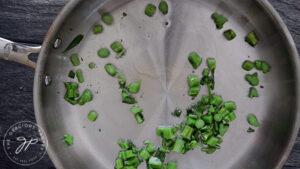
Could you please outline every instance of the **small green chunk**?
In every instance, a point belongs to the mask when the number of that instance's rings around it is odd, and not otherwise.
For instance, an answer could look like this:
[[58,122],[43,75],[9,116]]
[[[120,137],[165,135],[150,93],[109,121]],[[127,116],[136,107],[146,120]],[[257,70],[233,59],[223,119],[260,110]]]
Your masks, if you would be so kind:
[[185,141],[178,138],[177,139],[174,145],[172,150],[175,152],[183,154],[185,153]]
[[255,73],[251,75],[249,74],[248,73],[245,77],[247,81],[248,81],[251,86],[258,86],[259,84],[259,80],[258,75],[259,74]]
[[229,126],[230,125],[226,124],[225,125],[222,123],[220,123],[219,126],[219,132],[220,136],[222,136],[223,137],[228,130]]
[[231,111],[232,111],[236,110],[236,107],[235,102],[231,101],[227,102],[225,102],[224,105],[226,110]]
[[129,85],[129,89],[128,89],[130,93],[131,93],[135,94],[139,92],[140,86],[142,81],[140,80],[139,79],[138,83],[132,83]]
[[262,67],[263,61],[257,60],[256,59],[255,64],[256,69],[261,71],[262,69]]
[[110,46],[113,51],[117,53],[120,53],[124,51],[124,49],[123,45],[119,42],[116,41],[112,43],[111,46]]
[[142,149],[139,154],[144,160],[148,160],[149,159],[151,155],[150,154],[146,149]]
[[259,123],[255,115],[251,114],[250,115],[249,114],[247,119],[249,124],[255,127],[258,127],[259,125]]
[[155,152],[156,150],[156,149],[149,141],[145,141],[144,144],[145,145],[147,145],[146,150],[147,148],[147,151],[151,154]]
[[259,97],[259,95],[257,89],[253,87],[251,87],[249,91],[249,98]]
[[255,65],[254,63],[248,60],[247,60],[243,63],[242,67],[244,70],[249,71],[253,69]]
[[96,120],[98,116],[97,112],[93,111],[91,111],[90,113],[89,111],[88,117],[89,121],[93,122],[96,121]]
[[262,64],[262,72],[265,74],[269,72],[271,67],[267,62],[263,61]]
[[207,140],[206,144],[213,147],[216,146],[216,145],[219,141],[220,140],[216,137],[212,136]]
[[182,112],[180,109],[176,108],[171,114],[174,116],[179,117],[180,117],[180,116]]
[[194,97],[196,97],[198,94],[200,90],[200,86],[196,86],[198,87],[194,87],[190,88],[188,95]]
[[144,118],[142,114],[140,113],[138,114],[136,114],[135,117],[138,124],[140,124],[144,122]]
[[207,60],[207,64],[209,68],[211,71],[211,72],[215,72],[214,71],[216,68],[216,62],[214,58],[208,58]]
[[252,133],[256,131],[250,127],[249,127],[247,131],[248,133]]
[[96,65],[94,65],[96,64],[92,62],[91,63],[90,62],[88,66],[90,69],[94,69]]
[[196,120],[195,125],[197,129],[200,129],[205,126],[205,122],[201,119],[197,119],[199,120]]
[[99,49],[97,53],[100,58],[107,58],[110,54],[110,53],[109,49],[105,48],[101,48],[103,49]]
[[115,66],[111,64],[106,64],[104,68],[105,68],[106,71],[109,75],[114,77],[117,73],[117,70]]
[[76,66],[80,65],[80,61],[78,55],[76,54],[72,54],[70,57],[71,63],[74,65],[72,66]]
[[202,72],[203,77],[204,76],[208,76],[210,71],[209,69],[204,69]]
[[150,167],[152,167],[154,169],[161,169],[162,165],[162,164],[161,160],[156,157],[152,157],[148,160],[150,161],[148,162]]
[[148,16],[151,17],[155,14],[156,10],[156,6],[152,4],[148,4],[145,9],[144,13]]
[[71,70],[68,75],[68,77],[74,79],[75,75],[75,72],[72,70]]
[[199,86],[200,82],[199,78],[197,76],[193,75],[192,75],[188,77],[188,83],[190,88]]
[[230,29],[228,30],[223,33],[227,40],[232,40],[236,37],[236,33],[232,30]]
[[168,5],[166,1],[161,1],[159,5],[159,9],[165,16],[168,12]]
[[229,123],[230,122],[236,119],[236,116],[234,112],[230,112],[229,114],[224,117],[223,116],[223,120]]
[[195,69],[196,69],[200,66],[202,62],[202,58],[195,52],[191,52],[193,53],[190,53],[188,59],[190,63],[193,67]]
[[73,145],[73,140],[74,140],[73,136],[69,135],[70,134],[65,134],[64,136],[64,140],[67,145],[69,146]]
[[222,15],[219,14],[215,12],[216,13],[213,13],[211,17],[214,21],[216,25],[217,29],[222,29],[224,24],[228,21],[228,19]]
[[220,96],[214,95],[213,96],[210,102],[210,104],[211,104],[215,106],[218,106],[222,104],[223,102],[222,98]]
[[178,165],[178,163],[176,162],[168,162],[167,167],[167,169],[177,169]]
[[124,163],[122,159],[118,158],[116,161],[116,163],[115,168],[118,169],[123,169],[124,165]]
[[78,80],[79,83],[83,83],[84,81],[83,74],[81,69],[80,69],[76,71],[76,76]]
[[135,104],[136,102],[135,98],[130,95],[129,95],[127,90],[123,89],[122,92],[121,97],[122,95],[122,102],[128,104]]
[[211,154],[215,152],[216,150],[216,148],[212,147],[208,147],[206,148],[202,148],[201,151],[207,153],[207,154]]
[[105,24],[110,25],[112,25],[113,21],[113,19],[112,15],[108,14],[110,13],[105,13],[103,14],[102,15],[102,20]]
[[95,25],[93,31],[95,35],[98,34],[102,33],[103,31],[103,26],[101,25]]
[[174,139],[175,137],[173,129],[173,127],[167,126],[159,126],[157,129],[157,135],[160,136],[165,139]]
[[133,113],[135,115],[143,112],[143,109],[138,106],[132,106],[130,110],[132,114]]
[[89,90],[84,90],[83,94],[81,96],[78,101],[79,106],[80,105],[84,105],[86,103],[91,101],[92,99],[92,92]]
[[222,117],[223,118],[222,114],[215,114],[214,116],[214,120],[218,122],[222,121]]
[[213,116],[209,114],[207,114],[203,116],[202,119],[203,119],[205,123],[207,123],[211,124],[213,121]]
[[181,130],[180,136],[183,138],[188,139],[186,140],[191,140],[191,137],[194,131],[195,130],[191,127],[187,125],[186,125],[182,131]]
[[126,81],[125,77],[123,73],[119,73],[118,77],[119,81],[120,88],[124,88],[126,85]]
[[258,37],[257,36],[253,30],[252,32],[251,32],[246,36],[246,40],[251,46],[255,47],[259,41]]

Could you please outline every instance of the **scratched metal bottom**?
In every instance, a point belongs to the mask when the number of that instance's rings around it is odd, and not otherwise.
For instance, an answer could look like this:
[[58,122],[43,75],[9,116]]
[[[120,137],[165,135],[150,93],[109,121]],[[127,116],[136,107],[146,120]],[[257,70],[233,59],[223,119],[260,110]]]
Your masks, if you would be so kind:
[[[34,99],[36,115],[38,122],[46,131],[49,143],[48,152],[56,167],[67,169],[112,169],[119,150],[117,139],[132,139],[136,145],[141,146],[144,140],[149,140],[159,146],[162,140],[156,136],[155,130],[158,125],[174,125],[182,120],[174,117],[170,114],[176,106],[184,110],[192,103],[196,102],[203,94],[207,94],[207,89],[203,87],[198,97],[194,100],[187,96],[188,88],[186,78],[193,70],[186,58],[191,51],[196,51],[202,58],[215,57],[217,62],[215,93],[223,96],[224,100],[237,102],[237,119],[231,123],[229,131],[225,136],[220,150],[211,155],[207,155],[198,149],[189,152],[185,155],[173,153],[167,156],[166,161],[177,160],[181,169],[262,169],[281,168],[293,144],[299,125],[298,105],[299,101],[299,67],[298,56],[291,38],[286,28],[278,16],[266,1],[242,0],[169,0],[170,10],[169,14],[164,17],[158,10],[153,18],[144,15],[145,6],[150,2],[158,5],[158,0],[111,1],[91,0],[82,1],[76,0],[70,2],[58,17],[49,31],[39,58],[35,81]],[[142,79],[141,91],[136,96],[138,103],[144,110],[145,123],[138,125],[130,111],[130,105],[121,104],[121,92],[119,88],[117,79],[109,76],[104,69],[105,63],[113,63],[126,77],[128,82],[133,82]],[[85,89],[90,89],[94,94],[93,101],[82,106],[72,106],[63,99],[65,91],[63,82],[76,81],[68,78],[68,71],[82,69],[85,81],[79,88],[80,93]],[[259,72],[260,83],[264,88],[257,87],[260,97],[252,100],[247,97],[250,85],[245,81],[244,77],[248,72],[242,70],[241,65],[246,59],[253,60],[266,60],[272,67],[271,72],[265,75]],[[122,59],[116,60],[112,51],[109,58],[104,59],[97,57],[97,50],[104,47],[108,48],[113,41],[121,41],[127,51]],[[109,11],[114,17],[114,24],[110,26],[105,25],[103,34],[93,35],[92,30],[94,24],[101,23],[99,13]],[[221,30],[217,30],[210,16],[215,11],[223,14],[230,19]],[[250,134],[246,132],[249,126],[246,120],[248,113],[254,113],[262,124],[254,133]],[[80,44],[65,56],[62,52],[73,38],[80,33],[86,36]],[[254,29],[260,39],[259,44],[254,48],[247,44],[244,40],[245,35]],[[69,60],[69,55],[77,52],[82,59],[81,66],[73,67]],[[227,29],[236,30],[237,36],[233,41],[227,41],[222,34]],[[99,117],[95,123],[88,122],[87,113],[92,110],[99,112]],[[67,133],[74,136],[74,145],[69,147],[63,142],[62,137]],[[50,75],[53,80],[50,86],[43,86],[43,79],[46,74]],[[58,49],[53,49],[52,44],[56,38],[62,38],[62,46]],[[206,64],[202,63],[201,67],[193,73],[200,76]],[[96,63],[96,68],[91,70],[87,67],[90,62]],[[128,14],[125,18],[123,12]],[[257,72],[253,69],[250,73]],[[170,23],[166,27],[165,22]],[[144,164],[139,168],[145,168]]]

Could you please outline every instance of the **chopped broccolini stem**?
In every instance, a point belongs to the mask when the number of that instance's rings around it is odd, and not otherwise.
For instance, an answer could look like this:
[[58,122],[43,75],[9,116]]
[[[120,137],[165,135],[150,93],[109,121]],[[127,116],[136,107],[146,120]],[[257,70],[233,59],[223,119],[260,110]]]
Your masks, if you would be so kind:
[[207,60],[207,64],[212,73],[214,73],[214,72],[216,68],[216,62],[214,58],[208,58]]
[[128,104],[135,104],[136,102],[135,98],[128,94],[128,91],[123,89],[122,92],[122,102]]
[[257,60],[255,62],[255,66],[257,70],[262,70],[262,65],[263,61]]
[[251,114],[250,115],[249,114],[247,119],[249,124],[255,127],[258,127],[259,125],[259,123],[255,115]]
[[249,74],[248,73],[245,77],[247,81],[248,81],[251,86],[258,86],[259,84],[259,80],[258,75],[259,74],[255,73],[251,75]]
[[190,63],[193,67],[195,69],[196,69],[200,66],[202,62],[202,58],[195,52],[191,52],[193,53],[190,53],[188,59]]
[[89,121],[93,122],[96,121],[96,120],[98,116],[97,112],[93,111],[91,111],[90,113],[89,111],[88,117]]
[[251,46],[255,47],[259,41],[258,37],[257,36],[253,30],[252,32],[251,32],[246,36],[246,40]]
[[196,97],[198,94],[200,90],[200,86],[198,86],[190,88],[188,95],[194,97]]
[[191,127],[187,125],[186,125],[182,131],[181,130],[180,136],[183,138],[188,139],[186,140],[191,140],[191,137],[194,131],[195,130]]
[[228,19],[222,15],[219,14],[215,12],[216,13],[213,13],[211,17],[214,21],[216,25],[217,29],[222,29],[224,24],[228,21]]
[[88,66],[90,69],[94,69],[95,67],[95,63],[91,62],[91,64],[90,62]]
[[247,60],[243,63],[242,68],[247,71],[248,71],[252,70],[255,65],[254,63],[248,60]]
[[209,69],[204,69],[202,72],[203,77],[204,76],[208,76],[210,71]]
[[71,63],[74,65],[72,66],[76,66],[80,65],[80,61],[78,55],[76,54],[72,54],[70,57]]
[[235,102],[229,101],[230,102],[225,102],[224,105],[226,110],[231,111],[232,111],[236,110],[236,107]]
[[83,73],[82,75],[82,70],[80,69],[76,71],[76,76],[78,80],[79,83],[83,83],[84,82]]
[[125,50],[124,49],[123,45],[119,42],[116,41],[112,43],[111,46],[110,46],[113,51],[117,53],[120,53]]
[[165,16],[168,12],[168,6],[167,2],[163,0],[163,2],[162,0],[159,5],[159,9]]
[[132,106],[130,110],[132,114],[133,113],[135,115],[143,112],[143,109],[138,106]]
[[182,112],[181,110],[176,108],[172,113],[173,116],[180,117],[180,116]]
[[219,141],[220,140],[216,137],[212,136],[207,140],[206,144],[213,147],[216,146],[216,145]]
[[142,114],[140,113],[138,114],[136,114],[135,117],[138,124],[140,124],[144,122],[144,118]]
[[119,81],[120,88],[124,88],[126,85],[126,81],[125,77],[123,73],[119,73],[118,77]]
[[126,50],[125,49],[123,50],[119,53],[116,55],[117,60],[118,59],[122,57],[124,54],[125,56]]
[[197,119],[199,120],[196,120],[195,125],[197,129],[200,129],[205,126],[205,122],[201,119]]
[[150,154],[146,149],[142,149],[139,153],[139,154],[144,160],[148,160],[149,159],[151,155]]
[[156,10],[156,6],[152,4],[148,4],[145,9],[144,13],[148,16],[151,17],[155,14]]
[[248,133],[252,133],[256,131],[250,127],[249,127],[247,131]]
[[117,73],[117,70],[115,66],[111,64],[106,64],[104,68],[105,68],[106,71],[109,75],[114,77]]
[[258,91],[255,89],[257,88],[251,87],[249,91],[249,98],[259,97]]
[[172,150],[175,152],[183,154],[185,153],[185,141],[178,138],[177,139],[174,145]]
[[95,25],[93,31],[95,35],[98,34],[102,33],[103,31],[103,26],[101,25]]
[[101,48],[103,49],[99,49],[97,53],[100,58],[106,58],[110,55],[110,51],[106,48]]
[[116,163],[115,168],[118,169],[123,169],[124,165],[124,163],[122,159],[118,158],[116,161]]
[[129,85],[129,89],[128,90],[129,92],[134,94],[138,93],[140,88],[141,82],[141,80],[139,80],[138,83],[133,83]]
[[92,99],[92,92],[89,90],[84,90],[83,94],[81,96],[78,101],[79,106],[80,105],[84,105],[86,103],[91,101]]
[[157,135],[160,136],[165,139],[174,139],[175,137],[173,129],[173,127],[167,126],[159,126],[157,129]]
[[168,162],[167,167],[167,169],[177,169],[178,165],[177,162]]
[[84,36],[81,34],[80,34],[76,36],[71,42],[66,49],[65,49],[63,53],[65,54],[70,50],[75,47],[80,43]]
[[269,72],[271,67],[267,62],[263,61],[262,64],[262,72],[265,74]]
[[236,33],[232,30],[230,29],[228,30],[223,33],[227,40],[232,40],[236,37]]
[[188,81],[189,87],[192,87],[190,88],[195,87],[199,86],[200,82],[199,78],[197,76],[193,75],[192,75],[188,77]]
[[150,157],[149,162],[149,166],[154,169],[161,169],[162,165],[162,164],[161,160],[156,157]]
[[105,24],[110,25],[112,25],[113,21],[113,17],[108,13],[104,13],[103,15],[102,13],[102,20]]
[[225,124],[221,123],[219,125],[219,134],[223,137],[227,131],[229,127],[229,125],[227,124],[223,125]]
[[68,75],[68,77],[74,79],[75,75],[75,72],[72,70],[71,70]]
[[209,124],[213,122],[213,116],[209,114],[205,114],[207,115],[202,116],[202,120],[203,119],[205,123],[209,123]]
[[72,138],[74,137],[68,134],[65,134],[64,136],[64,140],[67,145],[69,146],[73,145],[74,138]]

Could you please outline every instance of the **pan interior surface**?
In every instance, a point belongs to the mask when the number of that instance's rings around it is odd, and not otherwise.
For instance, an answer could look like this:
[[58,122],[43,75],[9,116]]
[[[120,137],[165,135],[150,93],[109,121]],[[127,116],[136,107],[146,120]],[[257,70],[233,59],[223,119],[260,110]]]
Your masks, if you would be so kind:
[[[148,140],[157,146],[161,144],[161,139],[156,134],[156,127],[163,125],[169,125],[178,124],[185,117],[175,118],[170,113],[177,107],[183,110],[200,99],[203,94],[207,95],[207,87],[202,87],[199,96],[193,100],[187,94],[188,89],[187,78],[191,74],[201,75],[202,70],[207,67],[205,62],[206,58],[212,57],[216,59],[217,66],[215,74],[216,84],[214,93],[222,96],[225,101],[235,101],[237,105],[237,119],[231,123],[229,130],[224,137],[221,149],[210,155],[204,154],[199,148],[184,155],[178,154],[173,152],[167,156],[166,161],[178,160],[178,169],[268,169],[275,168],[285,152],[292,137],[292,133],[297,119],[297,80],[292,55],[283,35],[267,12],[259,2],[251,0],[229,0],[225,1],[215,0],[169,0],[169,13],[163,16],[158,9],[153,17],[149,17],[144,14],[144,9],[149,2],[158,5],[160,1],[156,0],[112,1],[87,0],[78,2],[76,6],[55,33],[56,37],[62,39],[62,44],[58,49],[54,49],[51,44],[46,49],[47,56],[42,57],[38,79],[40,90],[37,94],[36,112],[39,120],[47,134],[49,145],[48,151],[57,168],[74,169],[110,169],[114,168],[115,160],[120,150],[117,144],[118,139],[130,139],[138,146],[142,146],[143,141]],[[128,83],[142,80],[140,92],[135,95],[139,105],[144,109],[145,122],[139,126],[130,111],[130,105],[122,104],[118,80],[110,76],[105,71],[103,66],[108,63],[115,65],[120,72],[124,73]],[[84,77],[84,83],[80,84],[79,93],[86,89],[90,89],[93,93],[93,101],[82,106],[69,104],[64,99],[65,90],[64,83],[78,80],[68,78],[68,71],[82,69]],[[265,88],[256,87],[261,97],[254,99],[248,99],[248,93],[250,86],[244,78],[247,73],[251,74],[258,71],[246,72],[240,67],[245,60],[265,60],[273,67],[268,74],[259,73],[260,84]],[[126,50],[126,54],[120,59],[115,58],[115,54],[111,49],[109,58],[101,58],[96,55],[99,48],[109,48],[114,41],[121,41]],[[204,60],[200,67],[192,73],[192,67],[188,62],[187,57],[191,51],[197,52]],[[221,13],[229,19],[222,30],[217,30],[210,16],[215,12]],[[262,125],[253,133],[247,133],[248,126],[247,119],[248,114],[255,114]],[[84,38],[80,44],[65,55],[61,53],[77,34],[83,34]],[[259,44],[254,48],[245,42],[245,36],[253,30],[257,33],[260,40]],[[109,26],[102,23],[100,14],[110,12],[114,18],[113,25]],[[237,33],[237,37],[231,41],[227,41],[222,34],[226,29],[232,29]],[[76,67],[72,66],[69,57],[73,53],[77,53],[82,59],[80,65]],[[63,134],[69,134],[74,136],[74,145],[69,147],[63,142]],[[104,28],[103,33],[96,35],[92,34],[94,24],[102,24]],[[99,113],[98,119],[93,123],[88,120],[88,113],[93,110]],[[43,84],[44,75],[51,75],[52,83],[49,87]],[[96,64],[96,69],[89,69],[88,64],[92,62]],[[140,168],[147,168],[144,163]],[[54,43],[54,37],[49,42]],[[124,11],[128,16],[123,16]]]

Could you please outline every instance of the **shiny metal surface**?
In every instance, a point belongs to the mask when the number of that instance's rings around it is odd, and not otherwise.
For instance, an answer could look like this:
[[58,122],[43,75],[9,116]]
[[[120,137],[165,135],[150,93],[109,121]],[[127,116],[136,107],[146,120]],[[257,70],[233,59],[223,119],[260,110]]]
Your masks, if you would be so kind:
[[[176,107],[184,109],[193,102],[186,94],[188,89],[185,78],[192,73],[192,69],[187,60],[188,53],[195,50],[204,58],[215,57],[217,61],[215,93],[222,95],[225,100],[234,100],[237,104],[237,119],[232,124],[221,145],[222,149],[211,155],[207,155],[196,150],[183,155],[172,153],[167,156],[167,160],[178,160],[180,169],[262,169],[281,168],[292,147],[299,125],[299,59],[291,37],[282,21],[267,1],[242,0],[169,0],[170,12],[167,16],[162,16],[158,11],[154,17],[150,18],[145,16],[143,12],[146,4],[153,1],[147,0],[122,1],[116,0],[106,1],[96,0],[74,0],[67,4],[50,29],[45,39],[39,58],[35,78],[34,99],[35,111],[38,123],[42,126],[47,134],[49,144],[48,153],[58,169],[93,169],[97,168],[106,169],[112,169],[119,149],[116,143],[119,138],[132,139],[139,147],[144,140],[150,140],[158,146],[161,140],[155,134],[155,128],[159,125],[168,125],[176,123],[181,120],[171,116],[170,112]],[[103,67],[107,63],[112,63],[125,74],[129,83],[141,79],[142,83],[141,91],[136,97],[140,105],[144,110],[145,122],[139,126],[129,111],[130,105],[122,104],[117,80],[108,76]],[[71,80],[67,77],[69,70],[83,69],[85,81],[79,88],[80,92],[87,88],[95,92],[93,101],[83,106],[73,106],[64,101],[63,97],[65,92],[63,82]],[[249,86],[244,79],[246,72],[240,68],[245,59],[254,60],[259,59],[268,61],[272,66],[271,72],[266,75],[258,74],[264,89],[259,88],[260,98],[251,100],[247,97]],[[122,59],[116,60],[112,51],[110,58],[105,59],[99,58],[96,53],[99,48],[108,47],[115,40],[122,40],[127,52]],[[110,11],[115,18],[113,26],[104,26],[104,34],[94,35],[91,31],[93,25],[100,22],[99,12]],[[230,19],[221,32],[217,30],[209,15],[216,11],[222,13]],[[246,132],[249,126],[246,120],[248,113],[254,113],[262,124],[255,133],[250,134]],[[62,52],[73,38],[79,33],[84,34],[85,38],[80,45],[64,56]],[[251,30],[256,30],[261,41],[257,47],[253,48],[243,41],[245,36]],[[80,66],[74,68],[68,59],[71,53],[78,53],[83,60]],[[228,41],[222,36],[223,31],[230,28],[234,29],[238,36],[232,41]],[[64,144],[62,138],[66,132],[74,136],[74,146],[68,147]],[[98,120],[94,123],[88,122],[87,115],[90,110],[96,110],[99,114]],[[52,83],[49,87],[42,84],[46,74],[52,76]],[[53,44],[58,37],[63,41],[60,48],[54,49]],[[87,65],[91,62],[96,63],[96,69],[90,70]],[[195,73],[199,75],[205,66],[204,62]],[[206,89],[202,87],[200,96],[206,93]],[[129,15],[125,17],[121,16],[124,11]],[[170,23],[166,28],[165,24],[166,20]],[[160,2],[154,0],[155,5]]]

